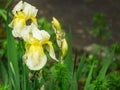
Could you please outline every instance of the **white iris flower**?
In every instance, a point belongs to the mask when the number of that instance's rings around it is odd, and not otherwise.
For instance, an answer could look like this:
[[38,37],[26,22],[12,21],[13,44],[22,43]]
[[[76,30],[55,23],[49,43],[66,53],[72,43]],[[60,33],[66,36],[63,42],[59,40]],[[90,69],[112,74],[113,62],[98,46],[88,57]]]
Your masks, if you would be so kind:
[[26,64],[29,68],[29,69],[34,70],[40,70],[46,63],[47,62],[47,58],[44,52],[45,49],[48,50],[49,53],[52,59],[57,60],[55,56],[54,47],[53,49],[52,42],[48,39],[50,39],[50,37],[49,33],[44,30],[42,30],[36,29],[38,28],[33,25],[29,26],[27,26],[27,29],[22,31],[25,31],[21,33],[23,34],[21,35],[25,35],[21,37],[23,37],[23,38],[26,42],[26,51],[24,56],[24,60]]
[[47,61],[47,57],[45,53],[45,49],[46,50],[48,51],[51,58],[57,61],[59,61],[56,58],[53,46],[52,47],[52,42],[50,41],[50,37],[49,33],[44,30],[39,30],[37,26],[37,24],[36,15],[38,10],[33,6],[25,2],[21,1],[13,8],[12,12],[14,16],[13,20],[12,21],[9,25],[9,26],[13,28],[12,33],[14,37],[18,37],[23,39],[25,42],[25,49],[26,49],[25,53],[23,57],[24,61],[30,70],[39,70],[45,65]]
[[23,37],[21,35],[22,30],[26,28],[26,26],[33,24],[37,26],[37,22],[36,17],[38,10],[39,9],[37,9],[33,6],[25,2],[21,1],[14,7],[14,10],[13,8],[12,12],[14,16],[13,20],[12,21],[9,25],[9,26],[13,28],[12,33],[14,37],[21,37],[19,38]]

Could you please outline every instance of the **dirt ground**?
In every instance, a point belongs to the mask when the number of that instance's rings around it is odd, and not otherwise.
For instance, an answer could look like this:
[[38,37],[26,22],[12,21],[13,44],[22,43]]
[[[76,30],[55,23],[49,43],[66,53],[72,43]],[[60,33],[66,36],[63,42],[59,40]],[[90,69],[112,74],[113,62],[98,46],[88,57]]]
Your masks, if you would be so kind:
[[96,38],[91,37],[88,33],[89,28],[92,26],[92,17],[97,13],[103,13],[106,15],[106,19],[107,19],[109,23],[110,29],[112,32],[112,37],[109,41],[105,42],[105,45],[110,45],[113,43],[120,43],[120,7],[120,0],[23,0],[25,1],[29,3],[30,3],[35,6],[39,9],[38,16],[39,17],[46,17],[50,23],[50,20],[51,22],[53,16],[57,18],[62,23],[63,27],[66,31],[67,33],[71,28],[72,33],[73,43],[73,47],[77,49],[80,49],[84,47],[85,46],[89,45],[93,43],[98,43],[98,39]]

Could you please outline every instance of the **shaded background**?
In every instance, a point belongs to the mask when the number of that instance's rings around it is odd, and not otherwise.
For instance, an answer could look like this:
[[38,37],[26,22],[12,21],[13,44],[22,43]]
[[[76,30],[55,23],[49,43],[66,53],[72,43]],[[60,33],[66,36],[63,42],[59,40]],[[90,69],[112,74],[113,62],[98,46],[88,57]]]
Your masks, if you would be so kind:
[[[46,17],[49,22],[51,22],[53,16],[57,18],[61,23],[63,27],[63,28],[67,33],[71,28],[72,33],[72,37],[73,47],[79,50],[80,49],[84,47],[94,43],[98,43],[99,42],[97,38],[95,38],[91,37],[88,33],[89,28],[92,27],[92,20],[93,16],[97,13],[102,13],[106,15],[106,18],[109,23],[109,28],[112,32],[112,38],[106,42],[103,43],[106,45],[110,45],[113,43],[120,43],[120,7],[120,0],[23,0],[33,5],[37,8],[39,9],[38,16],[36,17]],[[14,2],[10,9],[11,10],[19,0],[15,0],[12,2]]]

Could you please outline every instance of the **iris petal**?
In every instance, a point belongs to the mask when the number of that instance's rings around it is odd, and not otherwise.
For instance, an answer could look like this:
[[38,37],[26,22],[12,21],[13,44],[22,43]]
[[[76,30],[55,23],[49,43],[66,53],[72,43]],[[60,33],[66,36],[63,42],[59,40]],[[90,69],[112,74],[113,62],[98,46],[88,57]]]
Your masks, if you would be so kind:
[[14,7],[14,8],[12,12],[13,12],[14,16],[14,18],[10,24],[9,25],[12,29],[13,27],[13,31],[12,32],[14,37],[18,37],[21,38],[22,34],[21,36],[21,31],[26,29],[29,27],[26,28],[27,27],[25,26],[30,26],[25,23],[29,20],[31,20],[31,21],[30,25],[34,24],[37,28],[37,23],[36,16],[38,9],[37,9],[33,6],[25,2],[21,1]]
[[23,6],[24,4],[23,12],[27,15],[28,19],[30,17],[36,17],[38,10],[39,9],[37,9],[33,6],[25,2],[24,2]]
[[23,1],[21,1],[13,8],[12,12],[16,17],[17,12],[23,9]]
[[31,70],[41,70],[39,69],[43,68],[47,61],[47,58],[45,54],[44,53],[42,46],[31,45],[30,47],[26,48],[27,50],[23,58],[24,58],[24,60],[26,64],[29,68]]
[[53,46],[52,47],[52,42],[50,41],[46,41],[48,42],[44,43],[48,45],[48,48],[47,49],[52,59],[56,60],[57,62],[58,60],[56,58]]
[[39,40],[42,44],[47,41],[48,41],[50,37],[49,33],[44,30],[38,30],[34,29],[32,30],[33,36],[33,37]]

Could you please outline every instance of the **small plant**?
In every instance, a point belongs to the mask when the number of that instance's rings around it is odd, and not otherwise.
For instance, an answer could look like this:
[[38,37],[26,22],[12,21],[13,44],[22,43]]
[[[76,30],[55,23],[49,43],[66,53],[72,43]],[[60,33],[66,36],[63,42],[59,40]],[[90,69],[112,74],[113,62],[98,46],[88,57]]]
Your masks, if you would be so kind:
[[113,44],[112,47],[112,49],[116,50],[115,51],[115,55],[120,55],[120,44]]
[[111,31],[109,29],[109,25],[106,19],[105,20],[105,15],[101,13],[97,13],[93,18],[93,26],[89,31],[90,35],[94,36],[92,37],[96,37],[101,41],[99,42],[104,42],[102,41],[106,40],[110,39],[111,35]]
[[89,88],[91,88],[91,90],[107,90],[109,87],[109,81],[105,80],[107,79],[102,80],[96,79],[97,80],[93,81]]
[[110,90],[119,90],[120,88],[120,72],[116,71],[113,72],[108,75],[107,76],[108,81],[109,79],[109,86]]

